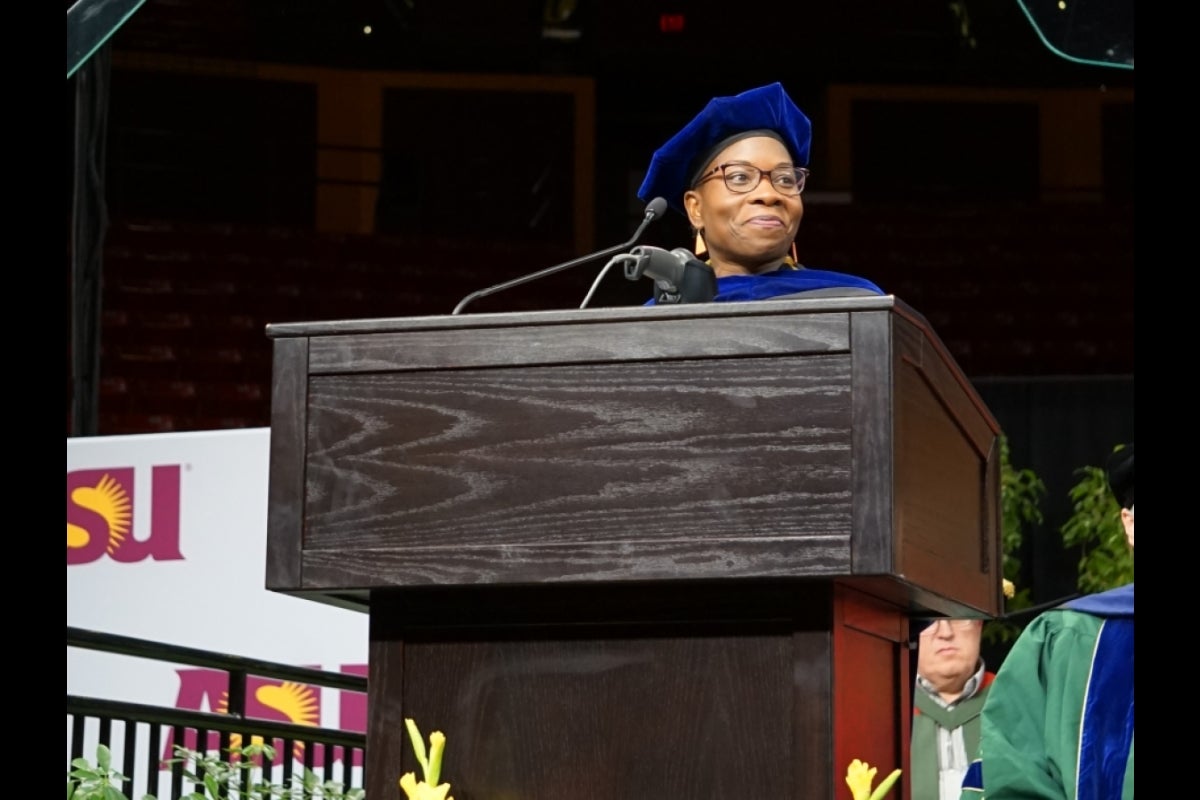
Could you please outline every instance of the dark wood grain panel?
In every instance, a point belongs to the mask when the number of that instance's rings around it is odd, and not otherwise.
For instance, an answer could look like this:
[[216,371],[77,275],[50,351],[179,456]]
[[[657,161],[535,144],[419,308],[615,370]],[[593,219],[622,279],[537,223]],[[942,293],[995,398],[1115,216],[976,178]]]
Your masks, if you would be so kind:
[[[980,500],[981,512],[979,544],[980,548],[979,568],[984,575],[993,575],[1000,579],[1000,585],[996,589],[1002,594],[1004,546],[1002,524],[1002,481],[1001,470],[1000,441],[998,437],[992,442],[984,464],[984,480],[980,487],[982,496]],[[1004,599],[997,594],[995,601],[997,608],[1004,608]]]
[[[444,777],[452,783],[455,798],[519,797],[525,800],[654,797],[798,797],[789,770],[779,768],[795,756],[790,719],[777,711],[791,705],[792,642],[787,626],[746,623],[740,629],[689,636],[652,635],[649,631],[633,639],[617,635],[562,639],[551,634],[477,643],[407,641],[405,651],[405,707],[408,714],[446,732],[449,744]],[[402,768],[413,769],[414,759],[407,754]]]
[[312,339],[310,369],[313,374],[531,365],[536,364],[611,362],[741,356],[784,355],[841,352],[849,350],[849,315],[842,312],[798,317],[716,317],[697,319],[666,319],[654,317],[607,324],[564,324],[486,329],[461,329],[326,336]]
[[518,544],[597,544],[849,534],[851,501],[850,478],[849,358],[844,355],[771,359],[770,365],[752,358],[589,365],[394,375],[323,376],[311,379],[307,461],[306,550],[487,547]]
[[305,484],[303,466],[305,449],[308,339],[295,339],[277,342],[273,348],[272,411],[268,498],[268,530],[265,587],[274,590],[298,589],[301,585],[301,557]]
[[[372,679],[391,687],[386,700],[372,710],[372,732],[389,743],[402,739],[403,717],[414,717],[425,732],[438,728],[448,736],[444,776],[457,798],[590,798],[752,796],[804,799],[833,796],[829,764],[831,744],[831,584],[825,581],[761,581],[738,585],[716,581],[603,587],[559,586],[430,588],[372,593]],[[417,769],[410,751],[385,744],[398,758],[386,762],[369,749],[368,792],[391,793],[398,774]]]
[[893,570],[892,512],[894,501],[893,482],[883,477],[893,474],[893,419],[894,388],[892,341],[893,316],[885,311],[860,312],[854,316],[852,332],[853,361],[852,398],[854,469],[853,574],[890,574]]
[[934,333],[916,324],[904,324],[904,318],[897,324],[894,339],[897,353],[896,392],[901,401],[894,414],[897,437],[896,485],[898,494],[896,543],[898,571],[917,585],[937,585],[940,592],[977,612],[994,613],[1002,607],[998,569],[1000,554],[998,426],[973,388],[965,382]]
[[[902,404],[896,415],[897,435],[897,511],[898,571],[917,585],[937,586],[940,592],[987,613],[997,608],[1000,578],[994,571],[999,563],[999,541],[995,503],[987,499],[990,495],[999,496],[999,486],[993,482],[998,472],[989,470],[971,438],[945,409],[940,396],[917,370],[904,370],[896,377]],[[997,556],[988,567],[980,563],[981,543]]]
[[630,541],[607,544],[470,546],[423,548],[398,547],[378,550],[339,549],[306,552],[303,557],[304,585],[307,590],[333,590],[432,585],[508,584],[534,582],[610,583],[628,581],[803,577],[826,577],[850,573],[850,538],[848,533],[835,536],[800,535],[774,539],[751,538],[719,540],[685,539],[670,542]]
[[830,630],[832,613],[826,601],[824,605],[826,617],[821,630],[798,628],[793,635],[793,693],[790,710],[794,725],[792,750],[784,764],[790,766],[795,800],[822,800],[840,797],[844,784],[833,767],[835,723],[832,699],[834,679],[833,646]]
[[898,359],[897,372],[907,369],[919,373],[935,393],[945,409],[945,413],[962,429],[980,457],[985,457],[999,430],[999,426],[974,388],[961,373],[943,344],[932,330],[913,323],[906,317],[898,315],[893,340]]
[[[865,578],[868,590],[910,607],[996,610],[999,601],[981,607],[998,532],[998,469],[991,418],[922,317],[894,298],[885,297],[393,319],[290,324],[270,332],[282,354],[289,343],[328,349],[330,373],[314,374],[306,361],[305,393],[281,393],[272,487],[275,527],[290,532],[273,564],[290,570],[280,589],[360,604],[372,586],[485,583],[505,580],[607,583],[648,580],[828,575],[830,569]],[[957,553],[970,530],[978,590],[969,601],[957,596],[957,581],[972,578],[919,567],[945,547]],[[937,523],[924,529],[907,564],[926,582],[902,571],[896,552],[942,491],[952,495]],[[969,448],[932,463],[920,449],[943,439]],[[903,474],[927,469],[939,487]],[[914,487],[928,496],[901,498]],[[383,372],[354,371],[385,364]],[[966,474],[983,476],[968,488]]]
[[[406,714],[404,694],[399,690],[405,683],[403,638],[391,634],[389,627],[390,616],[386,610],[386,604],[380,602],[378,614],[372,612],[369,625],[368,668],[368,720],[364,772],[367,797],[399,797],[401,793],[397,785],[405,758],[411,751],[404,720]],[[426,727],[429,721],[421,717],[419,723]],[[431,729],[424,727],[421,731],[427,736]],[[412,770],[418,775],[422,774],[418,767]]]

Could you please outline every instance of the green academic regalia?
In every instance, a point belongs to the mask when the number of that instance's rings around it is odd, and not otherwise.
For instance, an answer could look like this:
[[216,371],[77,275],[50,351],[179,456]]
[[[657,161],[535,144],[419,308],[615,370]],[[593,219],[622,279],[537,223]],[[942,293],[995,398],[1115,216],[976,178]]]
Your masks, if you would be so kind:
[[933,800],[939,796],[939,773],[937,737],[939,727],[952,731],[962,726],[964,748],[968,759],[974,759],[978,752],[981,735],[981,712],[994,675],[990,673],[984,673],[980,688],[973,696],[949,708],[944,707],[926,692],[918,688],[914,693],[910,769],[910,779],[913,798]]
[[979,757],[964,781],[963,800],[1009,800],[1132,800],[1134,784],[1133,585],[1078,600],[1066,607],[1043,613],[1023,631],[997,674],[984,706]]

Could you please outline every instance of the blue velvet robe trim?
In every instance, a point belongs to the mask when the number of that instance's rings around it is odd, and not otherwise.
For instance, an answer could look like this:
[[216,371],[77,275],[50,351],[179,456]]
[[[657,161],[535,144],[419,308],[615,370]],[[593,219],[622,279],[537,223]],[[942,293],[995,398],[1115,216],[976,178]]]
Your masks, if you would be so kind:
[[[871,281],[857,276],[825,270],[785,266],[772,272],[753,275],[736,275],[717,278],[717,293],[712,302],[750,301],[781,297],[816,289],[851,287],[864,289],[883,295],[884,291]],[[655,301],[651,299],[646,305],[654,305]]]
[[1134,733],[1134,624],[1132,618],[1121,617],[1106,620],[1103,625],[1093,659],[1081,727],[1080,753],[1076,783],[1076,800],[1120,800]]
[[1064,608],[1083,612],[1104,617],[1134,617],[1134,583],[1096,594],[1086,595],[1064,604]]

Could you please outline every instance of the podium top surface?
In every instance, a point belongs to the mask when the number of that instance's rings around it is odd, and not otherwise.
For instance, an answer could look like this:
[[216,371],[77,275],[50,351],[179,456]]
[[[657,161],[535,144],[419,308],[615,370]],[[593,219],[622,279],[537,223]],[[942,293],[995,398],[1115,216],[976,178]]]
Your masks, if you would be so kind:
[[893,295],[872,296],[848,295],[844,297],[788,298],[742,302],[647,306],[631,306],[478,314],[441,315],[275,323],[267,325],[266,334],[271,339],[377,332],[536,325],[653,321],[713,317],[758,317],[777,314],[847,312],[874,310],[893,310],[908,317],[923,327],[929,327],[923,316]]

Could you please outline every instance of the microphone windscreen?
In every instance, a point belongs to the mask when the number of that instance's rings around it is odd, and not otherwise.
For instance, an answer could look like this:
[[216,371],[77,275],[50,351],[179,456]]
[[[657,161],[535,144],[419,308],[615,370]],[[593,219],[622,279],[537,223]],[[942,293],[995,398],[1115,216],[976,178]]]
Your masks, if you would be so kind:
[[659,196],[652,199],[646,208],[645,214],[648,219],[656,219],[664,213],[667,208],[667,202],[664,197]]

